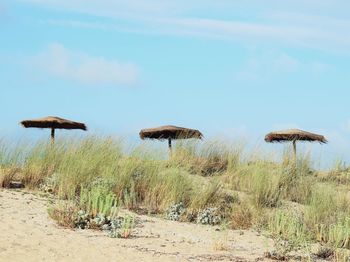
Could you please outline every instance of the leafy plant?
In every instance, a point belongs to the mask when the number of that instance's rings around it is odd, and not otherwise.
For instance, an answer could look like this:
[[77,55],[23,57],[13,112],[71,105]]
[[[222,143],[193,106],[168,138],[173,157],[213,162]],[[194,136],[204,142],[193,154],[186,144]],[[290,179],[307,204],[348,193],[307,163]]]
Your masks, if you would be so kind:
[[120,221],[122,222],[117,221],[115,225],[113,225],[111,230],[109,232],[109,237],[116,238],[129,238],[132,236],[132,232],[134,228],[135,224],[135,220],[133,216],[127,215]]
[[181,201],[180,203],[175,204],[169,207],[166,212],[166,218],[170,220],[177,221],[179,221],[181,216],[185,213],[186,210],[184,205]]
[[222,218],[219,213],[217,208],[207,208],[203,210],[202,210],[198,213],[197,222],[197,223],[207,225],[215,225],[220,224],[220,223],[222,220]]
[[113,218],[118,214],[118,201],[116,196],[112,193],[106,192],[105,188],[99,187],[92,187],[91,189],[87,189],[83,188],[80,193],[80,206],[82,210],[86,210],[88,214],[94,217],[101,216]]

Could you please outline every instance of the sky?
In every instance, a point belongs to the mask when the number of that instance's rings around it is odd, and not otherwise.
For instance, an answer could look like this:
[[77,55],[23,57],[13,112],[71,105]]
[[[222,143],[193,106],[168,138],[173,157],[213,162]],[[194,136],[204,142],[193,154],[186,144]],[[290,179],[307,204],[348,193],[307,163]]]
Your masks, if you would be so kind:
[[263,138],[270,131],[289,128],[297,128],[325,135],[330,143],[326,145],[305,145],[302,150],[310,150],[314,156],[328,163],[340,158],[350,163],[350,112],[349,107],[350,87],[350,2],[345,0],[264,0],[237,1],[231,0],[127,0],[0,0],[0,109],[1,115],[0,136],[16,138],[50,136],[43,130],[26,130],[17,125],[20,120],[52,115],[87,123],[90,134],[108,134],[127,137],[136,141],[141,128],[172,124],[201,130],[206,139],[215,138],[242,140],[270,149],[282,147],[278,145],[265,145]]

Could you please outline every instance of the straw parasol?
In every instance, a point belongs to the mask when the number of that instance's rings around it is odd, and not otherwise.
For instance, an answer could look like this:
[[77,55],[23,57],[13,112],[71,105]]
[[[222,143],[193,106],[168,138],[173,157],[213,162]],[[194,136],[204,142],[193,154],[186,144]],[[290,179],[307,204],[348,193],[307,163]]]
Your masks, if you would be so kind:
[[297,129],[289,129],[287,130],[280,131],[268,133],[265,137],[265,141],[270,143],[277,142],[287,142],[292,141],[293,144],[294,158],[296,164],[296,141],[300,141],[317,142],[324,144],[328,142],[324,136],[312,133]]
[[87,129],[86,125],[83,123],[76,122],[69,120],[57,117],[52,116],[48,116],[48,117],[37,119],[29,120],[25,120],[19,123],[24,127],[27,128],[50,128],[51,130],[51,141],[54,142],[55,134],[55,129],[69,129],[67,130],[76,129],[80,129],[86,131]]
[[155,128],[143,129],[141,130],[139,134],[141,139],[147,139],[145,138],[151,139],[166,140],[167,138],[168,142],[169,149],[170,151],[172,146],[171,143],[174,138],[175,139],[189,139],[191,138],[202,139],[203,137],[202,133],[198,130],[168,125],[169,126],[163,126]]

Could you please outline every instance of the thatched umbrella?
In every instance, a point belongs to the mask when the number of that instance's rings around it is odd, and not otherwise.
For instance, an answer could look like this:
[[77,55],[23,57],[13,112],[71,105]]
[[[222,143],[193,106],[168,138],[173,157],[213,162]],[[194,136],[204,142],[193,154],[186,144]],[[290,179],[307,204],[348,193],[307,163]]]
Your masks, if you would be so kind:
[[293,144],[294,160],[296,164],[296,141],[318,142],[322,144],[327,142],[326,138],[324,136],[312,133],[297,129],[290,129],[286,130],[268,133],[265,137],[265,141],[268,142],[281,142],[292,141]]
[[143,139],[143,140],[147,138],[149,139],[168,140],[168,145],[170,152],[171,150],[172,145],[171,143],[173,139],[189,139],[191,138],[202,139],[203,137],[202,133],[198,130],[174,126],[168,125],[170,126],[163,126],[155,128],[143,129],[141,130],[139,134],[141,139]]
[[86,131],[87,129],[86,125],[83,123],[76,122],[69,120],[57,117],[52,116],[48,116],[48,117],[37,119],[29,120],[25,120],[20,123],[23,127],[28,128],[50,128],[51,130],[51,141],[54,142],[55,134],[55,129],[80,129]]

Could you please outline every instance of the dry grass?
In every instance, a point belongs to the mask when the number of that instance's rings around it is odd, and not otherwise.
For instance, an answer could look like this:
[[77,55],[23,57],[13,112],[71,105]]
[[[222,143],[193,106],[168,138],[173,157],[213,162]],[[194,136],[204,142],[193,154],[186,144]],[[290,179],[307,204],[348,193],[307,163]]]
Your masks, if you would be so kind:
[[253,226],[254,221],[256,214],[256,213],[252,205],[247,202],[242,202],[244,203],[235,204],[232,206],[232,210],[231,215],[229,219],[230,227],[233,229],[248,229]]
[[12,166],[10,167],[4,167],[0,169],[0,186],[5,188],[9,187],[11,181],[17,180],[16,179],[17,175],[20,171],[20,169],[16,167]]
[[75,226],[76,215],[78,211],[78,207],[71,202],[65,202],[61,202],[56,204],[56,205],[49,208],[48,211],[50,217],[57,222],[57,224],[63,227],[72,228],[76,227]]

